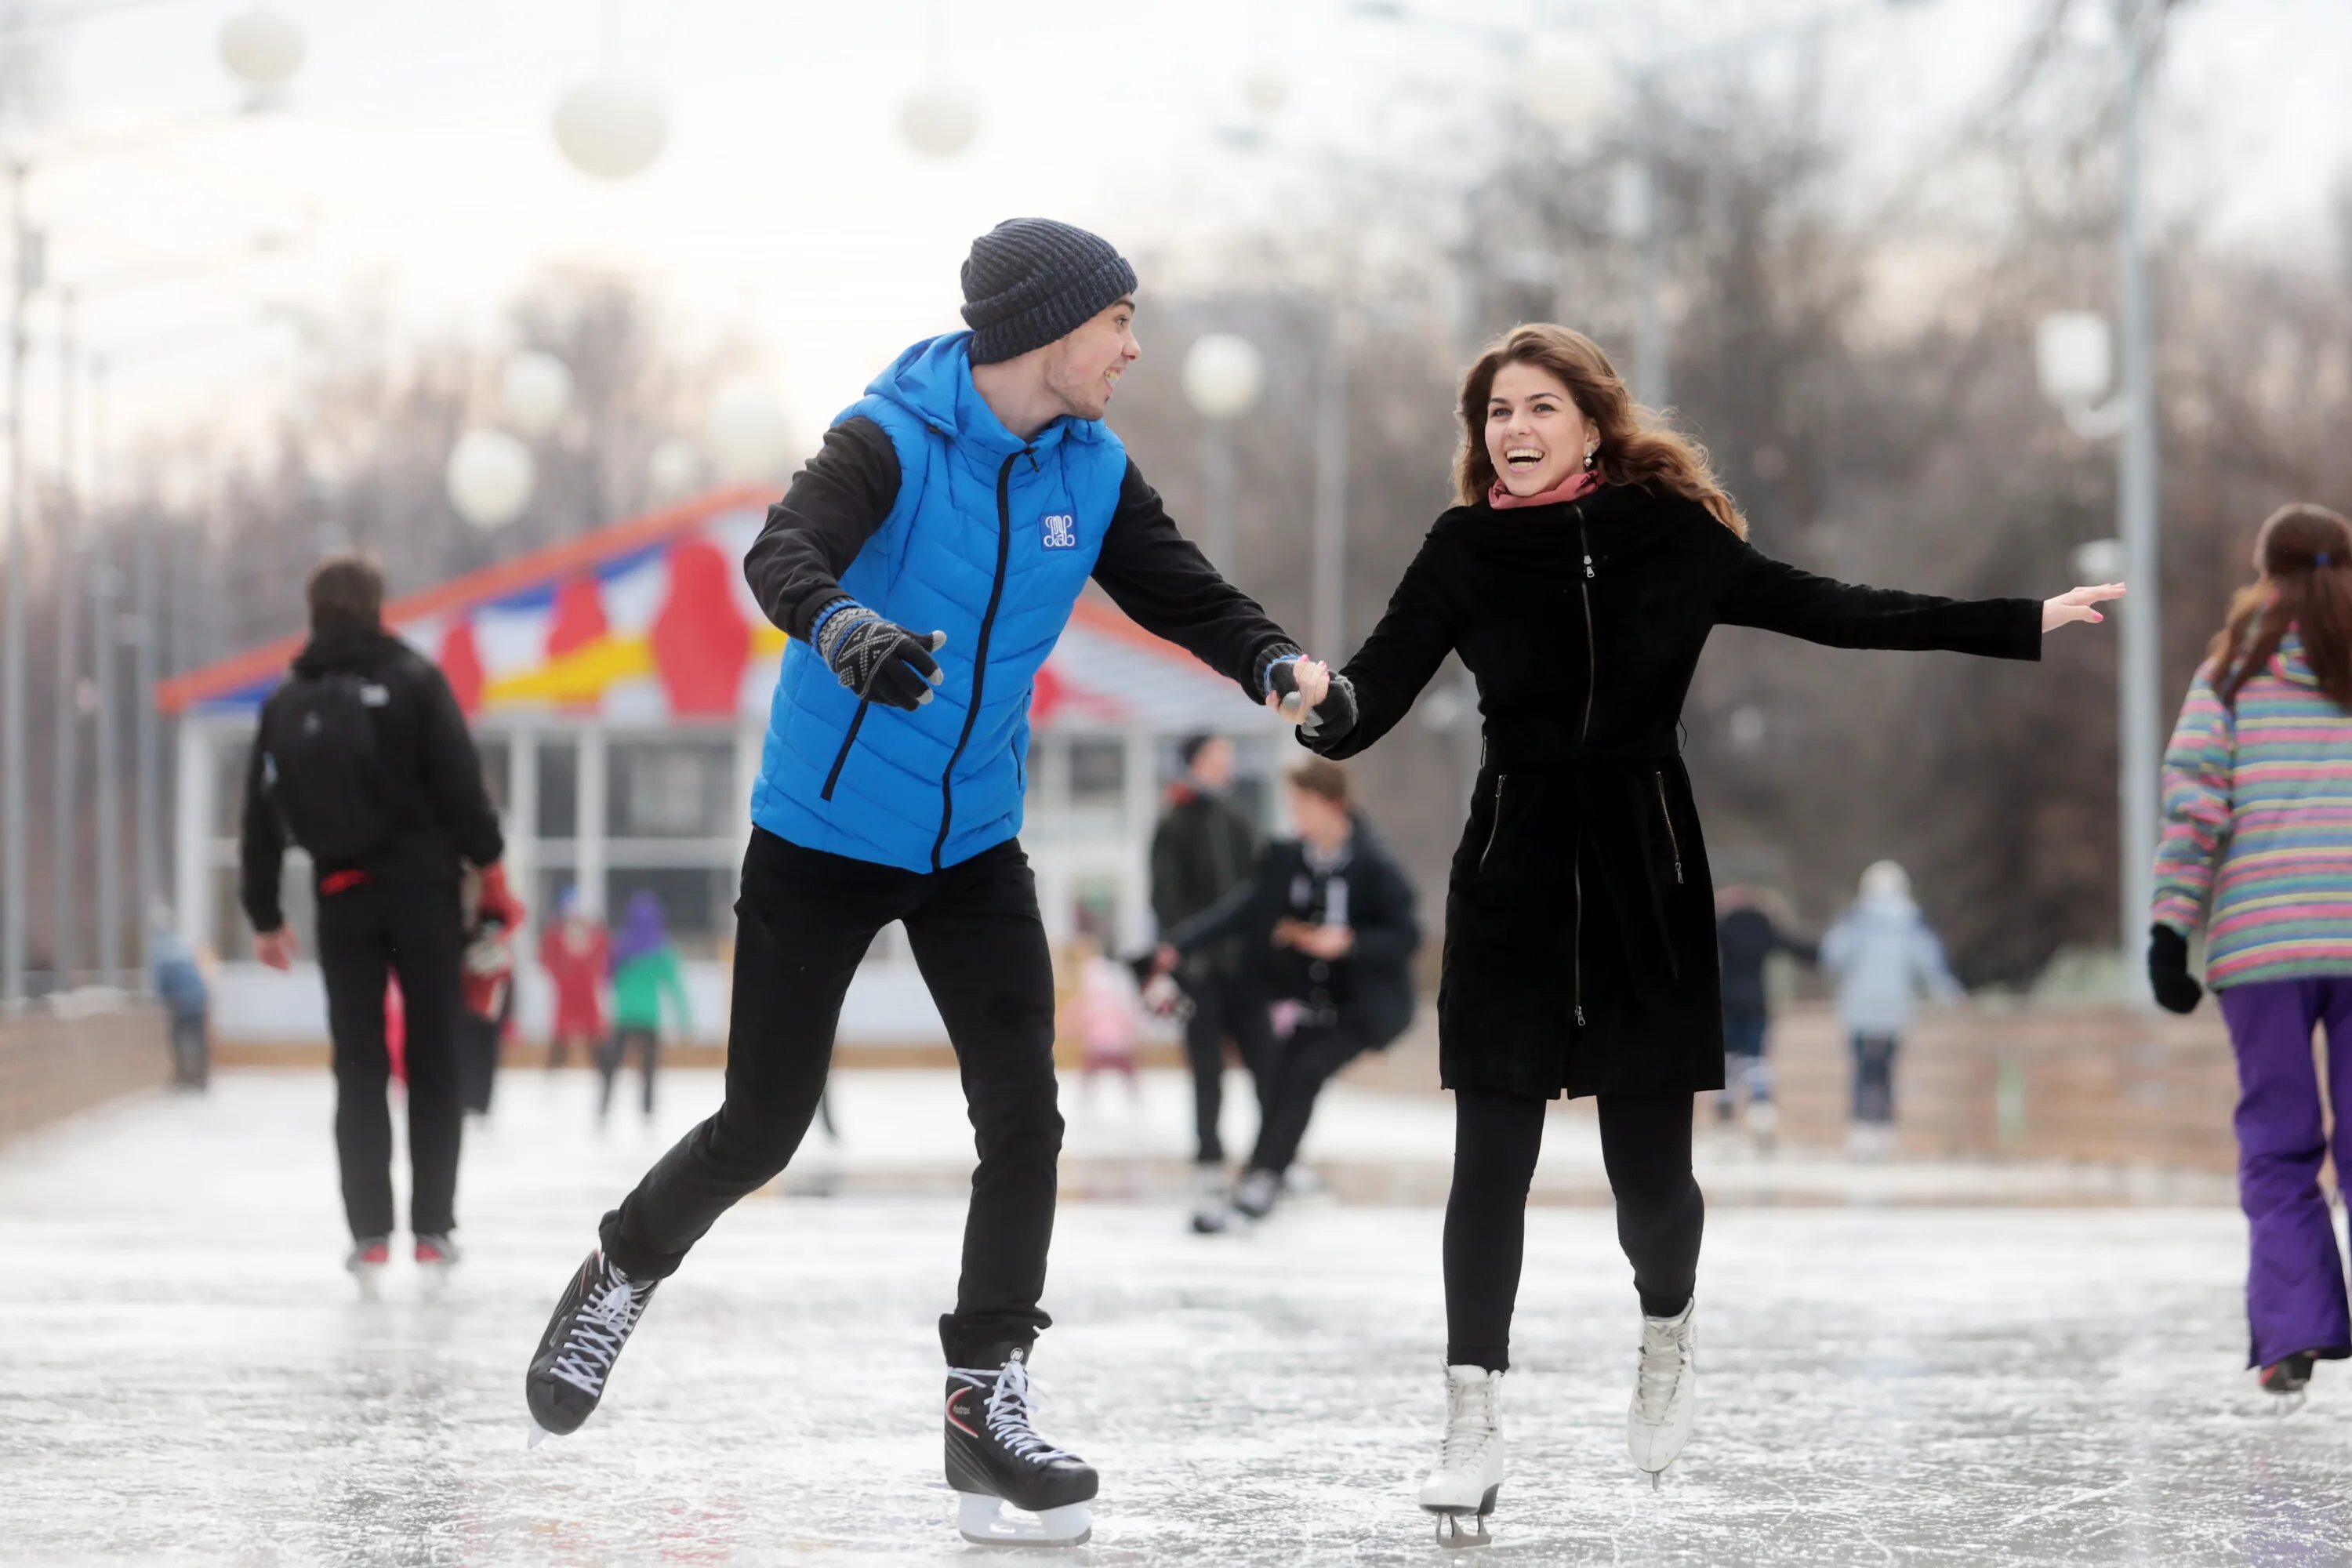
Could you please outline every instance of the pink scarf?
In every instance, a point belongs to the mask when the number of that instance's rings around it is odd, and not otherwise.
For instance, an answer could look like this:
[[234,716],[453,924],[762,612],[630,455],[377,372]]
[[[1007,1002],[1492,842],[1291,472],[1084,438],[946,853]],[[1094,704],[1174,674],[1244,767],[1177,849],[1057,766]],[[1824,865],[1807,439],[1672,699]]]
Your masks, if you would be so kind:
[[1490,507],[1498,510],[1565,503],[1578,500],[1599,487],[1603,482],[1598,469],[1579,469],[1552,489],[1531,496],[1520,497],[1508,491],[1498,478],[1490,488],[1488,497]]

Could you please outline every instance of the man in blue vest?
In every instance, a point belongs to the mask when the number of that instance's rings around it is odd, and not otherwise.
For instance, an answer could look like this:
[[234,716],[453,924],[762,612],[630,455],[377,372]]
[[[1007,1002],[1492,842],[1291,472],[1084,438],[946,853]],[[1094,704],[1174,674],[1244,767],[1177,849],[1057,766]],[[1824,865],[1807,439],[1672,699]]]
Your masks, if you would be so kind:
[[[572,1433],[586,1419],[653,1290],[726,1209],[785,1167],[818,1108],[843,994],[877,931],[898,920],[956,1047],[978,1151],[956,1308],[940,1321],[947,1364],[947,1470],[971,1539],[1076,1542],[1088,1532],[1096,1472],[1032,1431],[1026,1360],[1038,1332],[1063,1124],[1055,1105],[1053,976],[1033,878],[1020,846],[1031,688],[1089,576],[1143,627],[1180,644],[1265,705],[1311,726],[1350,721],[1351,697],[1182,538],[1102,416],[1119,376],[1136,358],[1133,268],[1098,236],[1045,219],[1012,219],[976,241],[961,272],[969,331],[914,344],[843,414],[769,517],[744,565],[763,611],[792,637],[774,696],[741,880],[725,1104],[662,1158],[613,1214],[551,1321],[527,1378],[531,1414],[543,1432]],[[1000,1500],[1039,1516],[1034,1523],[1001,1518]]]

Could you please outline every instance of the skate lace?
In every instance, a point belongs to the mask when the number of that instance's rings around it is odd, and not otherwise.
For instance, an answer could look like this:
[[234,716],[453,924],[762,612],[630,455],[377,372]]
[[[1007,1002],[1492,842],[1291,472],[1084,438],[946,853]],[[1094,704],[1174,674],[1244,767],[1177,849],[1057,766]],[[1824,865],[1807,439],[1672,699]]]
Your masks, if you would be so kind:
[[1636,1400],[1641,1419],[1652,1423],[1663,1422],[1688,1361],[1687,1320],[1679,1327],[1646,1320],[1637,1372]]
[[1483,1458],[1485,1449],[1500,1432],[1495,1385],[1490,1379],[1478,1384],[1454,1389],[1448,1425],[1442,1447],[1440,1468],[1445,1469],[1473,1468]]
[[550,1369],[551,1374],[596,1397],[622,1347],[642,1312],[652,1287],[639,1288],[614,1271],[576,1316],[561,1353]]
[[1044,1394],[1030,1384],[1024,1362],[1017,1359],[1007,1361],[1001,1369],[950,1369],[949,1375],[988,1393],[985,1423],[995,1440],[1013,1456],[1041,1465],[1076,1457],[1054,1447],[1033,1430],[1031,1421],[1046,1402]]

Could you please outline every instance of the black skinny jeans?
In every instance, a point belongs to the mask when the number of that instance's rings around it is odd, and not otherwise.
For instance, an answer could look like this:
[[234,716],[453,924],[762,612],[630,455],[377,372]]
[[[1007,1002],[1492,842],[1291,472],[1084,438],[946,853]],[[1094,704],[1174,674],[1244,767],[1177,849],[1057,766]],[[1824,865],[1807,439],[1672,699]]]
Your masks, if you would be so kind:
[[[1496,1091],[1457,1090],[1454,1167],[1443,1243],[1448,1326],[1447,1363],[1506,1371],[1510,1324],[1521,1273],[1527,1199],[1541,1142],[1548,1100]],[[1665,1317],[1679,1313],[1692,1298],[1703,1229],[1704,1202],[1691,1170],[1693,1096],[1676,1095],[1602,1095],[1598,1103],[1604,1166],[1616,1201],[1619,1235],[1645,1315]]]
[[370,881],[320,897],[317,919],[319,957],[325,985],[337,1091],[335,1131],[347,1219],[354,1239],[390,1236],[394,1227],[385,1003],[388,973],[398,974],[403,996],[409,1142],[412,1171],[411,1226],[415,1235],[444,1235],[455,1228],[454,1204],[460,1150],[462,1114],[456,1037],[461,998],[462,919],[457,881],[412,884]]
[[943,1017],[958,1059],[977,1149],[956,1309],[940,1321],[942,1345],[951,1365],[977,1365],[983,1352],[1006,1344],[1027,1346],[1051,1321],[1040,1309],[1055,1210],[1062,1131],[1053,1057],[1055,995],[1049,954],[1029,863],[1013,841],[937,873],[917,873],[807,849],[755,827],[742,868],[724,1103],[662,1158],[600,1228],[605,1256],[636,1279],[667,1278],[726,1209],[774,1177],[792,1159],[820,1105],[843,996],[876,931],[893,920],[902,921],[917,963]]
[[1260,1091],[1264,1113],[1259,1139],[1247,1166],[1282,1175],[1294,1163],[1323,1086],[1347,1064],[1370,1047],[1370,1038],[1360,1023],[1344,1013],[1329,1022],[1302,1023],[1287,1040],[1277,1043],[1272,1049]]
[[649,1118],[655,1110],[655,1085],[659,1056],[659,1036],[654,1028],[624,1026],[616,1029],[610,1044],[599,1055],[601,1079],[599,1117],[609,1113],[616,1080],[627,1056],[634,1047],[638,1054],[642,1069],[643,1111]]
[[1214,1165],[1225,1158],[1220,1130],[1225,1063],[1224,1042],[1230,1035],[1256,1086],[1262,1128],[1268,1111],[1267,1074],[1275,1046],[1265,1000],[1235,977],[1211,973],[1184,986],[1192,1009],[1186,1024],[1185,1043],[1195,1089],[1196,1163]]

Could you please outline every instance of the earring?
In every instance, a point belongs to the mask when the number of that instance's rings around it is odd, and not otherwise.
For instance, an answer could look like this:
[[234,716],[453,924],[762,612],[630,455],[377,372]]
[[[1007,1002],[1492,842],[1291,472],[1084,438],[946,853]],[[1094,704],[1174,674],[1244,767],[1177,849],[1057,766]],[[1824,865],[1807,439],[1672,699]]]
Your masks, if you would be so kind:
[[1582,465],[1584,469],[1589,472],[1597,468],[1597,447],[1588,450],[1584,457]]

